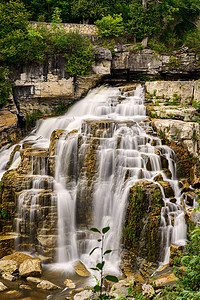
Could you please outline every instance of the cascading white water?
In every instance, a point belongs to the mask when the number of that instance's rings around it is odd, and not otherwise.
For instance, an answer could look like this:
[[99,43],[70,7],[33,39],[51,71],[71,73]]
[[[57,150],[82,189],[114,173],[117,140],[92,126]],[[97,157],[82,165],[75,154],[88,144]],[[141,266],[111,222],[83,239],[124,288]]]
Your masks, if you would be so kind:
[[[186,226],[181,205],[181,195],[175,175],[174,153],[169,147],[162,145],[161,140],[157,137],[148,133],[152,131],[146,112],[143,86],[138,85],[135,92],[125,93],[122,98],[118,88],[102,87],[91,91],[86,98],[74,105],[68,113],[61,117],[48,119],[39,122],[38,126],[26,140],[33,141],[33,146],[48,148],[51,132],[56,129],[64,129],[65,131],[57,143],[55,179],[49,179],[54,182],[54,189],[53,201],[57,201],[58,225],[58,243],[57,260],[63,267],[63,263],[80,259],[89,267],[94,266],[99,259],[99,252],[95,251],[92,256],[87,255],[97,244],[97,237],[89,231],[90,226],[94,226],[100,229],[109,225],[111,230],[107,233],[104,245],[105,249],[111,249],[115,250],[106,257],[106,270],[118,272],[120,260],[120,248],[122,228],[125,215],[130,187],[138,181],[147,179],[153,181],[156,175],[162,174],[163,178],[171,184],[175,194],[176,204],[170,202],[165,196],[163,188],[158,184],[162,192],[165,204],[161,212],[161,246],[164,250],[161,256],[161,263],[167,262],[169,258],[169,248],[171,243],[184,243],[186,238]],[[42,187],[36,185],[36,178],[31,191],[32,196],[30,205],[30,220],[34,220],[37,207],[37,195]],[[19,218],[23,219],[23,212],[26,208],[26,200],[27,190],[19,196],[18,211]],[[156,152],[157,149],[166,159],[173,178],[168,179],[162,168],[161,158]],[[40,161],[38,167],[40,176],[47,176],[48,170],[44,162]],[[172,225],[171,215],[175,219]],[[94,170],[88,164],[92,163]]]

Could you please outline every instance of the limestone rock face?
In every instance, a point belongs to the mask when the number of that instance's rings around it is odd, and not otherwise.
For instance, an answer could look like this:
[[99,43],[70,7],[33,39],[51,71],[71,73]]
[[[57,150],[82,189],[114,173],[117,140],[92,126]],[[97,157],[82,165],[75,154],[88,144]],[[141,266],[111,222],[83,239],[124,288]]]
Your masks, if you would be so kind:
[[174,258],[178,256],[179,257],[181,257],[182,254],[181,249],[182,251],[184,247],[180,245],[171,244],[170,247],[170,254],[169,265],[172,266],[173,266],[174,262]]
[[103,48],[98,46],[94,46],[95,56],[97,60],[99,60],[104,59],[110,61],[112,60],[112,54],[110,50],[106,48]]
[[32,258],[34,259],[29,259],[25,260],[22,264],[20,264],[19,268],[19,272],[20,276],[37,276],[42,274],[41,260],[37,258]]
[[[153,81],[151,82],[145,82],[145,85],[147,93],[154,94],[156,95],[160,102],[165,102],[167,98],[171,99],[172,100],[175,98],[179,97],[181,103],[184,103],[191,104],[192,101],[194,96],[194,89],[195,83],[190,81]],[[177,96],[174,95],[176,94]]]
[[158,120],[154,120],[153,125],[156,130],[163,133],[165,137],[169,142],[173,142],[183,146],[188,153],[190,154],[194,157],[198,157],[199,153],[199,142],[200,130],[199,125],[198,123],[190,122],[185,122],[177,120],[164,120],[156,119]]

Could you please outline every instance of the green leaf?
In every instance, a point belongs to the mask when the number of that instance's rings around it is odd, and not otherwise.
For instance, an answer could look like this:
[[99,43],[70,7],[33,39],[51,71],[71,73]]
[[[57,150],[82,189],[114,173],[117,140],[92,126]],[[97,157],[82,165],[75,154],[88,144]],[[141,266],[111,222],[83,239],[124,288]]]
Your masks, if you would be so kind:
[[99,269],[97,268],[89,268],[96,271],[99,271]]
[[94,285],[94,290],[95,292],[99,292],[101,289],[102,288],[98,285],[96,285],[95,287]]
[[5,219],[7,217],[7,213],[3,208],[1,211],[2,218]]
[[89,254],[90,255],[98,248],[100,247],[96,247],[94,248],[93,248]]
[[118,278],[116,276],[110,275],[108,275],[104,278],[107,280],[113,282],[118,282]]
[[104,260],[102,263],[99,263],[95,266],[99,269],[102,270],[104,266],[105,262]]
[[110,230],[110,229],[109,225],[108,227],[104,227],[102,230],[103,235],[104,234]]
[[112,252],[112,250],[106,250],[103,255],[108,254]]
[[90,228],[91,231],[101,233],[97,228]]

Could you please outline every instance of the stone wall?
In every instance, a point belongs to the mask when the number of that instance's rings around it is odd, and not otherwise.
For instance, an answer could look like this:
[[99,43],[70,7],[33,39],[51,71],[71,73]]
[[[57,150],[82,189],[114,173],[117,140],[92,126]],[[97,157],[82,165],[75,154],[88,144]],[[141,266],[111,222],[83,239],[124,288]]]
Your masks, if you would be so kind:
[[[86,35],[97,35],[97,27],[96,25],[86,24],[80,24],[66,23],[62,23],[62,28],[64,28],[66,33],[69,33],[70,31],[74,31],[78,30],[79,33]],[[47,27],[47,29],[51,30],[52,28],[52,23],[40,22],[42,23],[34,22],[30,22],[30,23],[32,27],[36,27],[36,26],[41,24],[42,25]]]

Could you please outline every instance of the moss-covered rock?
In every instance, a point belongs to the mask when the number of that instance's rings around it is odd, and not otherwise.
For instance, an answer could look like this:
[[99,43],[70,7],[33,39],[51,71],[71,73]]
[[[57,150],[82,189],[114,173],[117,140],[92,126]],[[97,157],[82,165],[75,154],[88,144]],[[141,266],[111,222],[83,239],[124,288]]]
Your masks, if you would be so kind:
[[125,247],[128,249],[132,259],[132,265],[138,268],[138,258],[142,258],[147,260],[147,262],[157,262],[158,260],[160,250],[159,247],[159,233],[161,210],[162,206],[164,205],[161,191],[158,185],[150,181],[140,181],[130,189],[129,198],[129,204],[127,209],[124,239]]

